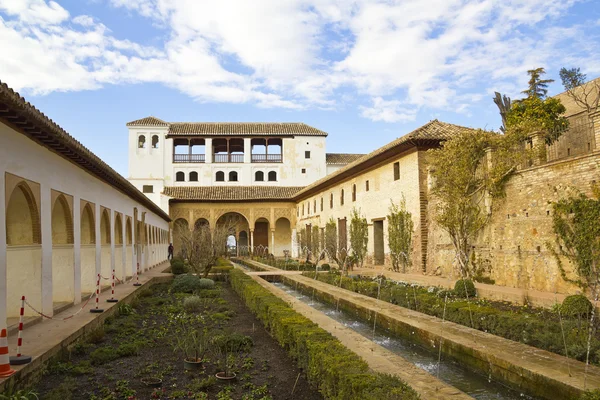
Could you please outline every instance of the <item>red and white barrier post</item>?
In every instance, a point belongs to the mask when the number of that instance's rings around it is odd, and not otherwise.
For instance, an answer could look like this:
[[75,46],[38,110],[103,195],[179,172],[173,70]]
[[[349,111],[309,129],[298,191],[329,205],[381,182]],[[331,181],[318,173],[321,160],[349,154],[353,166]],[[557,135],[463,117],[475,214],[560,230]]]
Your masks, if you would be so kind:
[[106,300],[110,303],[115,303],[119,300],[114,298],[115,279],[115,271],[113,268],[112,272],[111,287],[111,298]]
[[11,365],[22,365],[31,362],[32,358],[31,356],[21,355],[22,338],[23,324],[25,301],[25,296],[22,296],[21,302],[20,315],[19,325],[18,332],[17,355],[9,357],[9,361]]
[[101,313],[105,310],[99,308],[99,304],[100,286],[100,282],[101,276],[99,273],[97,276],[96,295],[95,304],[95,308],[90,309],[90,312],[93,313]]
[[132,285],[135,286],[139,286],[143,285],[139,282],[139,270],[140,270],[139,266],[139,262],[137,263],[136,278],[136,282]]

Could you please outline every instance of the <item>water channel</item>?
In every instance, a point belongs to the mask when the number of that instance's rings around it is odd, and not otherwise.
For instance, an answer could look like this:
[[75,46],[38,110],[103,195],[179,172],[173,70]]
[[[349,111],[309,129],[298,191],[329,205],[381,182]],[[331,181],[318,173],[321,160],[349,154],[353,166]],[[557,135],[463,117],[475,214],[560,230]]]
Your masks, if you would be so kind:
[[427,349],[391,334],[378,328],[373,335],[373,323],[367,323],[344,311],[337,311],[334,305],[307,296],[280,282],[272,282],[272,284],[304,303],[322,312],[331,318],[390,351],[398,355],[448,384],[457,388],[476,399],[481,400],[507,400],[522,399],[537,400],[537,398],[526,395],[490,379],[486,376],[469,370],[450,360],[446,360],[442,357],[438,374],[438,352]]

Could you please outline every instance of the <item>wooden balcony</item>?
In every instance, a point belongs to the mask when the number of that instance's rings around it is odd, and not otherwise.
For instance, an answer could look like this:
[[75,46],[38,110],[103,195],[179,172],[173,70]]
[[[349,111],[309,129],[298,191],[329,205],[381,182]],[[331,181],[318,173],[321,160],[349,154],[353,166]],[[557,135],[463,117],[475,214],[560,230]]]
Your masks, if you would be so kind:
[[203,154],[173,154],[173,163],[205,163],[205,155]]
[[251,162],[254,163],[281,163],[282,161],[282,155],[280,154],[252,154],[251,157]]
[[213,158],[213,162],[216,163],[243,163],[244,161],[244,154],[214,154]]

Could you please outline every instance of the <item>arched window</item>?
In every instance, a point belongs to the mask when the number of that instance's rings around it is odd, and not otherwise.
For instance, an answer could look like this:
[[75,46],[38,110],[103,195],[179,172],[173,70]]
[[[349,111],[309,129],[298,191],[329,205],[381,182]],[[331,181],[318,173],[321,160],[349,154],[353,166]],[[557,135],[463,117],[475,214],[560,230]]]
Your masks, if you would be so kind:
[[140,135],[138,138],[138,148],[145,148],[145,145],[146,139],[144,135]]
[[277,181],[277,172],[275,171],[270,171],[268,174],[268,181]]
[[238,175],[236,171],[233,171],[229,172],[229,181],[232,182],[237,182],[238,180]]
[[260,182],[264,181],[264,173],[262,171],[258,171],[256,172],[255,173],[255,181]]
[[217,171],[216,174],[216,181],[221,182],[225,181],[225,175],[223,171]]
[[189,181],[192,182],[197,182],[198,180],[198,173],[194,171],[189,173]]
[[177,182],[181,182],[185,181],[185,176],[184,172],[180,171],[176,173],[176,180]]
[[352,200],[353,202],[356,201],[356,184],[353,184],[352,191]]
[[342,189],[340,193],[340,205],[342,205],[343,207],[344,203],[344,190]]
[[158,135],[153,135],[152,138],[152,148],[156,148],[155,149],[159,147],[159,139]]

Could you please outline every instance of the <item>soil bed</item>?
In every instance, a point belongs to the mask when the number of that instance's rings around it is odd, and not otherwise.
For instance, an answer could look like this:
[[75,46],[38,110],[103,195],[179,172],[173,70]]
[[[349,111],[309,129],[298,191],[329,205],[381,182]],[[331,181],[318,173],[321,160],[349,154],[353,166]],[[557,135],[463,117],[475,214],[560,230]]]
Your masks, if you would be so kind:
[[[131,307],[120,304],[121,315],[108,321],[103,331],[94,332],[83,342],[77,343],[63,360],[50,365],[35,391],[41,399],[50,400],[86,399],[93,400],[148,399],[218,399],[266,400],[277,399],[311,400],[324,398],[315,389],[311,388],[295,363],[268,333],[259,321],[254,317],[227,283],[217,283],[216,288],[201,290],[198,294],[202,301],[202,310],[197,312],[186,312],[182,303],[187,294],[170,294],[168,284],[160,284],[144,290],[143,296]],[[217,381],[213,376],[222,369],[217,367],[216,356],[209,352],[205,357],[203,369],[197,372],[184,371],[183,353],[173,351],[173,344],[184,325],[232,336],[236,334],[248,336],[253,344],[249,349],[238,355],[236,364],[233,368],[237,375],[236,380],[225,382]],[[141,378],[161,378],[162,384],[161,388],[152,388],[141,382]]]

